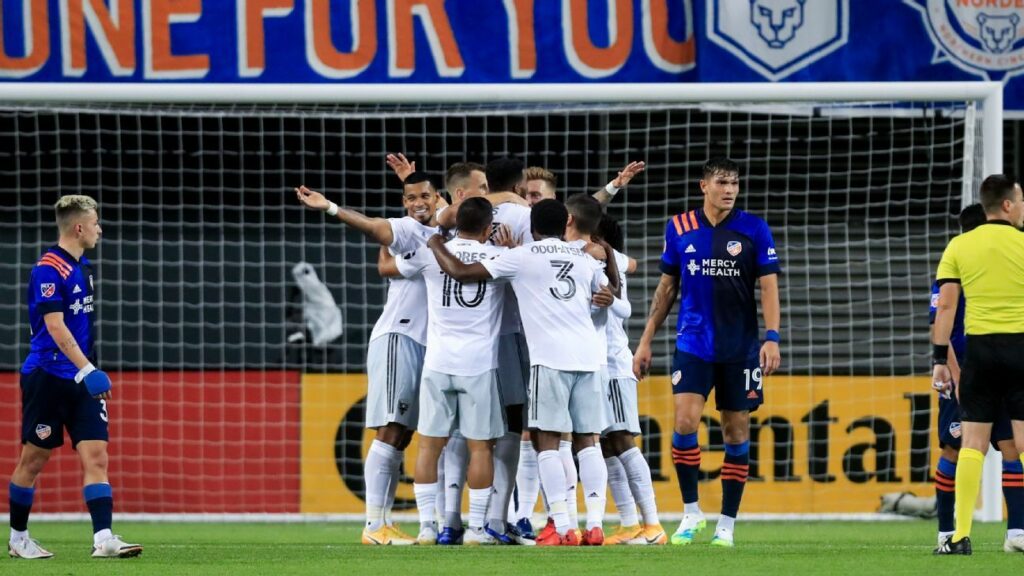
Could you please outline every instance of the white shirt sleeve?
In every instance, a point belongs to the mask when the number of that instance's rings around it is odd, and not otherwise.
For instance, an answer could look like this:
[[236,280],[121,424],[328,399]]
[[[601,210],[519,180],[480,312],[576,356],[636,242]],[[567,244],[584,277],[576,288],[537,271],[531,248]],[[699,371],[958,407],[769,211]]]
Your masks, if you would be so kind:
[[428,248],[424,247],[414,252],[394,256],[395,260],[396,266],[400,274],[405,278],[412,278],[420,274],[423,270],[434,258],[433,254]]
[[517,248],[507,251],[491,259],[480,262],[488,271],[493,279],[500,279],[504,278],[511,279],[515,278],[521,267],[524,252],[522,248]]
[[388,221],[391,226],[393,235],[393,243],[389,246],[393,254],[403,254],[416,251],[422,243],[418,239],[416,232],[417,223],[410,218],[405,217],[403,218],[389,218]]

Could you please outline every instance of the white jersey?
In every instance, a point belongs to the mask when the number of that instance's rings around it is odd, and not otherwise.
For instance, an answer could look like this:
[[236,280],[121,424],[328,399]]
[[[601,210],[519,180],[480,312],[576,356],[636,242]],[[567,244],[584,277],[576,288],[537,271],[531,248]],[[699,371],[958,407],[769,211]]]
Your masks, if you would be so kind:
[[[513,238],[520,244],[532,242],[531,219],[531,210],[526,207],[506,202],[492,209],[493,217],[491,238],[500,225],[504,224],[510,228]],[[501,335],[522,332],[522,327],[517,302],[514,294],[506,299],[501,328]]]
[[[619,273],[620,287],[620,298],[626,306],[620,307],[616,305],[609,308],[609,318],[607,324],[608,352],[607,360],[610,379],[635,378],[633,371],[633,356],[629,347],[628,338],[624,325],[625,320],[629,317],[631,310],[628,299],[625,273],[629,264],[629,257],[615,250],[614,254]],[[621,315],[615,312],[624,308],[625,313]]]
[[[410,257],[396,260],[398,269],[403,276],[410,278],[418,275],[425,279],[430,322],[428,328],[424,369],[443,374],[458,376],[475,376],[498,367],[498,337],[507,286],[506,282],[499,280],[488,280],[464,284],[454,280],[442,271],[430,249],[420,249]],[[446,248],[465,264],[487,260],[507,251],[506,248],[491,246],[472,240],[457,238],[445,243]]]
[[[422,278],[411,279],[395,278],[390,279],[386,303],[371,333],[370,342],[389,333],[405,334],[420,344],[425,345],[427,338],[427,328],[426,289]],[[401,218],[389,218],[393,235],[393,242],[388,248],[390,253],[398,259],[425,246],[426,242],[437,230],[433,227],[424,225],[409,216]]]
[[509,278],[517,298],[532,365],[541,365],[555,370],[593,372],[598,370],[605,360],[607,350],[600,345],[597,333],[591,320],[591,300],[594,291],[608,282],[598,262],[582,250],[558,239],[549,238],[523,245],[482,263],[494,279]]
[[[607,334],[607,326],[609,318],[608,308],[591,307],[591,318],[598,336],[599,345],[601,349],[607,351],[608,347]],[[582,250],[583,250],[589,242],[579,239],[567,243]],[[602,261],[594,259],[604,273],[606,270],[606,264]],[[600,362],[603,367],[607,364],[607,352]]]

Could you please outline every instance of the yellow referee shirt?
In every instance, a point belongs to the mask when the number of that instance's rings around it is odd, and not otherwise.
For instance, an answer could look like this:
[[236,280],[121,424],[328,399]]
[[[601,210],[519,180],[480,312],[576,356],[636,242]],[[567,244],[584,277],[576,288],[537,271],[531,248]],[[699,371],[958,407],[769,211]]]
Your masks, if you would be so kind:
[[1008,222],[997,220],[987,222],[971,231],[953,238],[947,247],[939,264],[936,277],[938,282],[953,281],[960,283],[968,304],[965,319],[966,335],[1005,334],[1024,333],[1024,234]]

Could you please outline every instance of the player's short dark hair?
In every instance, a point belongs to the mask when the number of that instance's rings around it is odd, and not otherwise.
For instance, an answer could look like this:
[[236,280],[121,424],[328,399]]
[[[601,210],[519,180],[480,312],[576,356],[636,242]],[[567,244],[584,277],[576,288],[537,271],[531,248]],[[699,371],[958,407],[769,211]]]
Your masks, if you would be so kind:
[[456,226],[459,231],[471,234],[480,234],[491,226],[493,219],[493,209],[492,205],[486,198],[480,197],[472,197],[463,200],[458,209],[456,216]]
[[624,251],[624,235],[621,227],[618,221],[608,214],[603,214],[598,226],[598,228],[594,236],[598,239],[604,240],[614,249],[620,252]]
[[980,187],[980,202],[986,213],[995,213],[999,211],[1004,200],[1012,199],[1016,183],[1014,179],[1004,174],[994,174],[985,178]]
[[543,199],[531,208],[531,230],[536,236],[564,238],[568,217],[568,211],[563,203],[555,199]]
[[485,171],[490,191],[503,192],[507,192],[514,191],[515,187],[524,180],[524,163],[516,157],[506,156],[490,161],[487,165]]
[[719,156],[710,158],[704,165],[702,171],[702,175],[703,179],[709,179],[717,173],[740,173],[740,167],[738,163],[733,160],[726,157]]
[[587,194],[579,193],[570,196],[565,203],[565,207],[569,213],[573,216],[575,228],[582,234],[591,234],[596,231],[601,219],[602,211],[600,204],[597,200]]
[[446,172],[445,181],[445,185],[450,191],[462,183],[465,179],[469,178],[474,171],[478,171],[486,174],[486,168],[480,164],[472,162],[458,162],[451,165]]
[[980,203],[975,203],[964,208],[959,215],[958,219],[962,234],[968,232],[974,229],[978,226],[986,222],[987,218],[984,209]]
[[402,185],[408,185],[419,184],[423,182],[429,182],[435,191],[437,188],[435,180],[430,174],[422,171],[415,171],[408,175]]

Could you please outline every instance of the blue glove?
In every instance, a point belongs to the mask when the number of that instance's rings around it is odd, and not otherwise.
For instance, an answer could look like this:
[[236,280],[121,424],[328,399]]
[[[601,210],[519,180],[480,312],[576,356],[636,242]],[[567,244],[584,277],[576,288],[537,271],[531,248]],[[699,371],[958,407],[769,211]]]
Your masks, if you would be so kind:
[[111,390],[112,384],[108,375],[102,371],[97,369],[90,372],[84,377],[83,381],[88,391],[91,396],[97,396],[102,394]]

